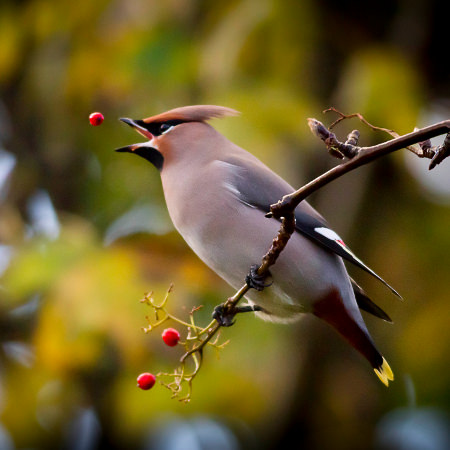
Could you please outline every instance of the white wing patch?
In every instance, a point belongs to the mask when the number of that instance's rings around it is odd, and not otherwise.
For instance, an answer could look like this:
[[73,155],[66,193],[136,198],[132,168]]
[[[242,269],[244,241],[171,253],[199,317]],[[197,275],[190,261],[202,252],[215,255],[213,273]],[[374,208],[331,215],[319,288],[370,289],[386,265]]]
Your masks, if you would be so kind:
[[345,247],[345,244],[342,239],[337,233],[330,229],[325,227],[317,227],[319,228],[314,228],[314,231],[320,234],[329,239],[337,242]]
[[[314,229],[314,231],[335,242],[348,254],[358,262],[364,266],[364,267],[368,267],[346,246],[346,245],[342,239],[337,233],[330,229],[325,227],[319,227]],[[372,274],[373,270],[369,269]]]

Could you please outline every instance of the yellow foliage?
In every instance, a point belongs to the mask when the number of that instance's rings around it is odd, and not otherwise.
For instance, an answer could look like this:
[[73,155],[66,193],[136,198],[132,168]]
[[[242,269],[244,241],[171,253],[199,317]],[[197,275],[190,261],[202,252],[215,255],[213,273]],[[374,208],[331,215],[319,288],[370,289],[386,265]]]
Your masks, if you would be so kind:
[[15,22],[15,18],[13,12],[10,10],[3,10],[0,16],[0,85],[7,82],[9,78],[13,75],[23,55],[23,35]]
[[367,47],[351,55],[346,68],[342,73],[337,107],[347,113],[362,112],[369,122],[376,124],[389,124],[389,128],[401,133],[412,131],[416,122],[421,102],[421,85],[422,81],[411,63],[398,51],[384,47]]
[[38,328],[34,337],[34,343],[36,350],[36,356],[38,363],[55,375],[62,376],[79,369],[94,367],[101,353],[101,343],[95,337],[95,333],[84,330],[79,330],[75,323],[67,323],[67,318],[61,317],[60,313],[54,305],[50,304],[42,310],[40,318],[40,323]]

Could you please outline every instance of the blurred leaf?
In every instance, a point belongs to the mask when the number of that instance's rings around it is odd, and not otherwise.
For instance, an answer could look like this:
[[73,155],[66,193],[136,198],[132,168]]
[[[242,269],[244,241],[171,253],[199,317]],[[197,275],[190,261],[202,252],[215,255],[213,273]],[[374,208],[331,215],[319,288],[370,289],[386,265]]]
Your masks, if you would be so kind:
[[362,113],[371,124],[392,129],[399,133],[406,133],[412,131],[416,122],[421,102],[421,80],[414,66],[397,51],[387,47],[368,47],[351,55],[341,76],[340,87],[338,94],[338,107],[345,112],[351,113],[356,112]]

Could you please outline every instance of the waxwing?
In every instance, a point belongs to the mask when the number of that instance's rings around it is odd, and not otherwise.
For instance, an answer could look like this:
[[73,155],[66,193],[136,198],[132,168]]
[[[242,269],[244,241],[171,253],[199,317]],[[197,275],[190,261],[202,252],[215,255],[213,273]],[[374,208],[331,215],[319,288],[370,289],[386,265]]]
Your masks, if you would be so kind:
[[[279,221],[265,217],[269,207],[294,189],[253,155],[231,142],[206,122],[210,119],[236,115],[236,111],[225,107],[205,105],[178,108],[142,120],[120,119],[132,127],[146,138],[145,142],[120,148],[118,152],[131,152],[148,160],[159,170],[168,210],[175,227],[195,253],[214,271],[235,289],[239,289],[248,275],[250,267],[260,263],[279,229]],[[279,322],[290,322],[299,319],[304,313],[311,313],[330,324],[356,349],[367,359],[382,382],[387,385],[393,374],[387,362],[376,348],[360,313],[361,309],[390,322],[386,313],[373,303],[364,292],[349,276],[344,265],[344,259],[362,268],[382,282],[398,295],[390,286],[360,260],[330,227],[322,216],[304,200],[295,210],[296,230],[275,264],[270,270],[272,284],[262,290],[250,289],[245,297],[249,304],[246,308],[262,318]]]

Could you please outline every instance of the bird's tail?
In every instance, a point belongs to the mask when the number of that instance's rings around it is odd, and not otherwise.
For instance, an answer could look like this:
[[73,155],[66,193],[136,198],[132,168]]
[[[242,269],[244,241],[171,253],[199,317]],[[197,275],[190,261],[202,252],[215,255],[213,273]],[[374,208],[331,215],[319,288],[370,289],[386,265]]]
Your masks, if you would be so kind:
[[394,379],[394,375],[389,365],[385,359],[386,358],[382,357],[382,363],[381,367],[374,367],[374,371],[375,373],[382,382],[387,386],[389,385],[389,381],[393,381]]
[[365,326],[357,306],[352,315],[345,306],[340,294],[337,290],[332,290],[330,293],[314,305],[313,314],[324,320],[331,325],[357,350],[369,361],[379,379],[387,386],[394,378],[393,372],[387,362],[377,349]]

